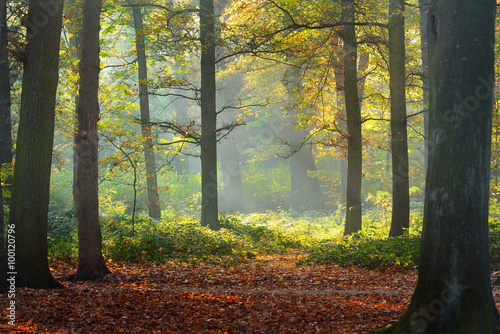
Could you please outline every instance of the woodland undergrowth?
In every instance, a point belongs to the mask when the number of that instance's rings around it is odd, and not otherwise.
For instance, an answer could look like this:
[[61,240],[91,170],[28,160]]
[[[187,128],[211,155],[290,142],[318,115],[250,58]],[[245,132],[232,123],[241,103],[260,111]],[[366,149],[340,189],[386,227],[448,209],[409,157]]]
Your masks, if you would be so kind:
[[[177,260],[185,262],[204,262],[216,264],[234,264],[259,255],[298,253],[303,255],[297,264],[331,263],[341,266],[360,266],[370,268],[385,268],[390,267],[404,269],[417,268],[418,262],[422,221],[422,205],[418,203],[413,205],[410,230],[405,237],[387,238],[390,222],[390,216],[384,208],[374,207],[365,210],[363,228],[360,233],[347,237],[343,236],[342,208],[333,213],[310,212],[302,213],[279,211],[269,211],[265,213],[220,215],[221,229],[216,232],[202,226],[196,218],[176,215],[172,212],[164,211],[161,220],[155,220],[139,215],[132,224],[131,217],[126,215],[114,215],[102,216],[101,220],[103,232],[104,254],[108,262],[158,262],[170,260]],[[51,262],[77,263],[78,259],[77,225],[73,210],[50,212],[48,237],[49,247],[49,257]],[[495,205],[492,212],[490,222],[490,263],[493,270],[500,269],[500,220]]]

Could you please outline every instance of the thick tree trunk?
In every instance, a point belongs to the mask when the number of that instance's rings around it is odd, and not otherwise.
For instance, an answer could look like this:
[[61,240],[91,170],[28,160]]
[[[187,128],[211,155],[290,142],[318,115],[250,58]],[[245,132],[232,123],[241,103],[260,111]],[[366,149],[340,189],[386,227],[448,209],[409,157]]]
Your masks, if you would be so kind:
[[100,14],[103,0],[85,0],[83,11],[83,19],[80,37],[81,38],[79,72],[80,73],[79,102],[77,106],[78,128],[75,138],[78,165],[76,185],[77,194],[76,213],[78,224],[79,252],[79,262],[77,271],[74,278],[78,280],[90,280],[98,278],[109,273],[102,255],[102,238],[99,217],[98,186],[98,136],[97,123],[99,119],[99,109],[98,92],[100,65],[99,54]]
[[500,333],[500,318],[492,296],[488,259],[488,214],[492,116],[492,104],[494,96],[494,30],[496,3],[492,1],[471,2],[466,0],[434,0],[429,10],[428,24],[430,60],[430,130],[429,163],[426,183],[424,217],[417,285],[409,306],[399,322],[380,332],[395,333]]
[[202,183],[202,195],[201,224],[209,227],[214,230],[220,229],[218,218],[217,169],[217,151],[216,122],[217,117],[216,108],[215,46],[215,26],[214,5],[213,0],[200,0],[200,36],[202,52],[201,53],[201,124],[202,122],[201,145]]
[[160,208],[155,157],[153,146],[152,135],[150,121],[149,99],[147,81],[147,63],[143,24],[141,9],[140,7],[133,7],[134,26],[136,35],[136,50],[138,62],[138,71],[139,91],[140,103],[141,125],[146,172],[149,216],[155,219],[161,218],[161,210]]
[[[344,234],[349,235],[361,231],[362,225],[361,189],[362,175],[362,146],[361,113],[358,91],[357,68],[357,40],[355,26],[343,26],[344,54],[344,72],[346,111],[348,138],[348,156],[347,177],[346,200],[346,218]],[[355,12],[355,0],[343,0],[343,15],[348,22],[354,22]]]
[[16,148],[16,162],[14,174],[10,216],[10,224],[15,224],[16,251],[14,268],[9,266],[9,272],[15,272],[16,286],[35,288],[56,288],[62,286],[53,277],[48,267],[47,252],[47,219],[49,200],[49,191],[54,129],[56,91],[58,83],[59,53],[63,1],[48,1],[30,0],[27,22],[27,46],[23,77],[19,125]]
[[408,159],[406,105],[405,84],[405,55],[404,12],[404,0],[391,0],[389,8],[389,61],[390,83],[391,107],[391,140],[392,162],[392,194],[393,201],[391,226],[389,236],[392,237],[403,235],[408,233],[409,225],[409,190]]

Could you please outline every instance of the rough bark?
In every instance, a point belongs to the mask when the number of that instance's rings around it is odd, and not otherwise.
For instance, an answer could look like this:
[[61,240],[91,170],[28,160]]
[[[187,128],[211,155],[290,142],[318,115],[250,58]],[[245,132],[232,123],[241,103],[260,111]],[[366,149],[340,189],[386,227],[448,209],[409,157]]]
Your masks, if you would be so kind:
[[47,254],[47,219],[49,200],[49,191],[54,129],[56,92],[58,81],[60,35],[62,22],[63,1],[45,0],[30,0],[27,21],[27,45],[25,57],[18,133],[16,148],[16,162],[14,174],[10,212],[10,223],[15,225],[16,248],[15,267],[8,270],[16,273],[16,286],[35,288],[57,288],[63,286],[53,278],[48,265]]
[[109,273],[102,255],[102,238],[99,217],[98,186],[98,136],[97,123],[99,119],[99,109],[98,92],[100,65],[99,54],[100,14],[103,0],[85,0],[83,8],[83,16],[82,27],[80,35],[81,43],[79,52],[80,56],[79,71],[80,75],[79,98],[77,108],[78,127],[75,140],[78,165],[76,172],[76,213],[78,224],[79,252],[79,262],[77,271],[74,278],[78,280],[90,280],[98,278]]
[[201,224],[209,227],[214,230],[220,229],[218,218],[217,167],[217,152],[216,121],[217,117],[216,108],[216,92],[215,57],[215,27],[214,4],[213,0],[200,0],[200,29],[201,51],[201,124],[202,129],[201,138],[202,191]]
[[[357,42],[355,26],[344,26],[342,30],[342,35],[344,42],[344,83],[348,141],[348,155],[347,176],[346,199],[346,218],[344,234],[348,235],[361,231],[362,225],[361,189],[362,175],[362,147],[361,114],[358,91],[357,68]],[[347,22],[354,22],[355,18],[355,1],[351,0],[343,0],[343,16]]]
[[392,195],[393,200],[391,225],[389,236],[392,237],[403,235],[408,233],[409,225],[409,185],[407,131],[405,81],[405,49],[404,16],[404,0],[391,0],[389,8],[389,62],[390,84],[391,108],[391,141],[392,163]]
[[392,326],[380,331],[387,333],[500,333],[500,318],[492,296],[488,259],[488,211],[494,72],[494,30],[496,1],[439,0],[432,2],[428,17],[429,47],[430,121],[429,162],[426,183],[424,217],[419,266],[419,278],[410,304],[400,320]]
[[140,7],[133,7],[134,26],[136,35],[136,49],[138,64],[139,95],[140,101],[141,125],[144,155],[146,170],[146,177],[148,200],[149,217],[156,219],[161,218],[161,212],[157,179],[156,164],[151,131],[148,88],[147,84],[148,74],[145,40],[143,35],[144,31],[141,9]]

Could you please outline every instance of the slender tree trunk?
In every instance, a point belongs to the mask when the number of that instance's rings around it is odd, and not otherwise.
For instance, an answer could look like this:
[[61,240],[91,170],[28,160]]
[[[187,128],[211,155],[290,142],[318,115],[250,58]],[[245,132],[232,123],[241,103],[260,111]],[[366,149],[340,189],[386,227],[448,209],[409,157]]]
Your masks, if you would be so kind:
[[[348,156],[347,177],[346,200],[346,218],[344,234],[349,235],[361,231],[362,225],[361,189],[362,175],[362,146],[361,113],[358,91],[357,66],[357,40],[355,26],[344,26],[342,31],[344,43],[344,72],[346,111],[348,139]],[[347,22],[354,22],[355,18],[355,0],[343,0],[343,16]]]
[[147,64],[145,40],[143,35],[144,31],[141,9],[141,7],[133,7],[133,12],[134,24],[136,35],[136,48],[139,72],[138,76],[139,86],[141,121],[141,125],[144,150],[144,154],[146,169],[146,174],[148,201],[149,217],[156,219],[161,218],[161,213],[159,195],[157,181],[157,177],[155,157],[153,146],[152,135],[150,121],[149,99],[147,81]]
[[428,66],[428,35],[426,27],[427,23],[428,8],[431,0],[419,0],[419,7],[421,19],[420,24],[421,37],[422,69],[422,78],[423,110],[428,109],[423,113],[424,117],[424,171],[427,171],[428,153],[429,124],[429,114],[428,110],[429,106],[429,84],[428,79],[429,75]]
[[200,36],[202,52],[201,55],[201,124],[202,122],[201,145],[202,181],[202,195],[201,224],[215,230],[220,228],[218,217],[217,170],[217,151],[216,122],[217,117],[216,108],[215,46],[215,26],[214,5],[213,0],[200,0]]
[[18,272],[15,276],[16,286],[35,288],[56,288],[62,286],[53,277],[48,266],[47,253],[47,219],[49,200],[49,191],[54,129],[56,91],[58,83],[59,53],[63,1],[50,1],[30,0],[27,22],[27,46],[24,66],[19,125],[16,148],[16,161],[14,174],[9,224],[15,224],[16,251],[14,267],[9,267],[9,272]]
[[429,10],[429,52],[430,114],[429,163],[426,183],[424,217],[419,266],[419,277],[410,304],[400,320],[392,326],[380,331],[386,333],[500,333],[500,318],[492,296],[488,258],[488,214],[492,116],[494,92],[494,79],[495,1],[440,0],[433,1]]
[[77,106],[78,130],[75,137],[78,166],[76,185],[77,195],[76,212],[78,223],[79,253],[79,262],[77,271],[74,278],[78,280],[90,280],[98,278],[109,273],[102,255],[102,238],[99,217],[98,184],[98,136],[97,123],[99,119],[99,106],[98,95],[100,64],[99,53],[100,14],[103,0],[85,0],[83,11],[83,19],[80,37],[81,38],[79,72],[80,73],[79,102]]
[[389,236],[392,237],[403,235],[408,233],[409,225],[409,186],[408,159],[406,106],[405,85],[405,65],[404,0],[391,0],[389,8],[389,61],[390,83],[391,107],[391,140],[392,162],[392,194],[393,201],[391,226]]

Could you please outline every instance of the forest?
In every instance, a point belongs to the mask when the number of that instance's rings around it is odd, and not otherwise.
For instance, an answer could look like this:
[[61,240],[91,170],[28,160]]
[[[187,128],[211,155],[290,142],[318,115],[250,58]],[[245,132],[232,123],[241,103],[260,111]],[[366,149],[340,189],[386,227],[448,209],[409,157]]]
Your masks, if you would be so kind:
[[437,0],[310,0],[0,0],[0,198],[3,210],[0,216],[0,333],[500,333],[500,162],[499,57],[500,25],[497,21],[497,1]]

